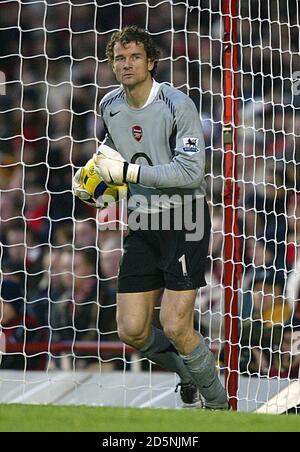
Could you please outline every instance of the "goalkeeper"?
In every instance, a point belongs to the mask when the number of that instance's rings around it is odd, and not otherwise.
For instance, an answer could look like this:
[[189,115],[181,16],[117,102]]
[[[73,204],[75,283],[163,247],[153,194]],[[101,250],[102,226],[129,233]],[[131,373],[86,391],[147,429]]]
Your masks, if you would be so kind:
[[[108,184],[128,183],[131,199],[138,197],[140,214],[149,216],[157,214],[160,221],[166,209],[171,216],[170,230],[140,230],[130,230],[130,211],[129,216],[129,234],[124,241],[124,254],[121,262],[118,280],[117,311],[118,334],[121,340],[139,350],[143,356],[165,368],[179,374],[181,398],[186,406],[201,406],[203,398],[206,409],[228,409],[227,395],[219,380],[213,355],[206,346],[202,336],[194,330],[194,308],[197,289],[206,284],[204,275],[211,228],[209,212],[205,199],[205,147],[198,113],[191,99],[181,92],[165,83],[157,83],[153,78],[157,67],[158,53],[149,34],[133,25],[113,34],[105,52],[121,87],[107,94],[101,101],[100,108],[107,135],[94,158],[96,172]],[[185,203],[190,207],[196,224],[203,220],[204,225],[202,237],[197,240],[187,240],[187,229],[183,226],[180,231],[175,225],[180,205]],[[161,298],[160,320],[163,330],[154,327],[152,323],[154,307]],[[199,218],[195,218],[197,211],[197,197],[204,207]],[[164,195],[163,206],[157,195]],[[175,194],[178,204],[171,204]]]

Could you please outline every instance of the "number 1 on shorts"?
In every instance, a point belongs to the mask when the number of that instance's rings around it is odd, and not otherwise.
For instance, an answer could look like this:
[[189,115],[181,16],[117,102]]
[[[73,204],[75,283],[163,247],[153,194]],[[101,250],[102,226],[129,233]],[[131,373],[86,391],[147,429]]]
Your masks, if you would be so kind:
[[183,276],[188,276],[186,262],[185,254],[183,254],[179,259],[178,261],[181,263],[182,267]]

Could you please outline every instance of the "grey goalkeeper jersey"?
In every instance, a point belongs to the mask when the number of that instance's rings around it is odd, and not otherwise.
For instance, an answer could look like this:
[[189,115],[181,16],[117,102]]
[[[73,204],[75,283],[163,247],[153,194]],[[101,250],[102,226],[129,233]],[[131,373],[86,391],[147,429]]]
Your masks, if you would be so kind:
[[[106,131],[104,143],[118,151],[127,162],[141,165],[139,184],[129,184],[130,195],[139,203],[141,212],[154,212],[189,201],[198,196],[205,196],[206,191],[205,174],[205,147],[202,129],[198,112],[192,100],[182,92],[163,82],[151,103],[140,109],[134,109],[128,105],[123,87],[114,90],[106,95],[100,103],[100,109]],[[129,199],[129,209],[132,207]]]

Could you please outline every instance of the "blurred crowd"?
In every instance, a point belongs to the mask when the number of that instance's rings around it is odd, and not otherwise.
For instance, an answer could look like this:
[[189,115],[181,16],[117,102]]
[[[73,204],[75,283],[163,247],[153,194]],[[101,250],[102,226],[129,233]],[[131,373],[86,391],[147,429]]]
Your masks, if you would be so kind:
[[[211,248],[207,272],[208,286],[200,290],[197,302],[197,326],[218,350],[222,362],[224,296],[222,255],[224,246],[222,120],[223,116],[222,75],[222,19],[219,0],[151,1],[150,5],[126,0],[119,2],[75,0],[71,3],[55,1],[11,1],[0,4],[0,69],[6,76],[6,95],[0,96],[0,197],[1,325],[10,344],[27,343],[44,343],[49,345],[43,352],[13,353],[4,357],[1,368],[40,369],[50,366],[61,367],[60,354],[51,349],[51,344],[59,342],[102,341],[117,340],[115,317],[116,280],[124,231],[99,229],[99,222],[105,222],[105,214],[97,215],[94,210],[74,199],[72,192],[72,176],[92,155],[103,137],[103,129],[98,109],[99,100],[117,84],[105,57],[105,47],[113,31],[127,24],[138,24],[152,32],[161,54],[157,80],[170,82],[194,99],[202,121],[206,145],[208,195],[213,221]],[[299,371],[298,356],[291,354],[293,334],[300,325],[299,295],[300,243],[300,97],[293,89],[294,74],[300,66],[299,13],[296,0],[281,2],[251,0],[240,4],[238,14],[239,94],[239,114],[237,171],[240,190],[238,214],[242,272],[239,291],[240,309],[240,370],[244,373],[295,377]],[[110,356],[102,356],[99,348],[85,355],[81,352],[76,355],[79,368],[91,365],[100,360],[110,362]]]

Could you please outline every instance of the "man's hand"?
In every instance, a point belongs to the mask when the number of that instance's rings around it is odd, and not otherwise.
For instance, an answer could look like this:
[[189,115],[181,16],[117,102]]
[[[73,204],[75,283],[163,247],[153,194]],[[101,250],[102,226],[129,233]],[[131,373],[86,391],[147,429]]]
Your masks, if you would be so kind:
[[94,155],[95,169],[97,173],[107,184],[112,185],[120,185],[127,182],[134,183],[138,183],[139,177],[140,166],[135,164],[130,164],[124,160],[124,159],[118,152],[111,148],[105,145],[101,145],[98,151],[100,153]]
[[83,169],[84,168],[79,168],[76,172],[73,179],[73,191],[75,195],[76,196],[84,202],[89,205],[93,207],[97,207],[96,202],[87,191],[87,190],[82,187],[81,182],[81,173]]

